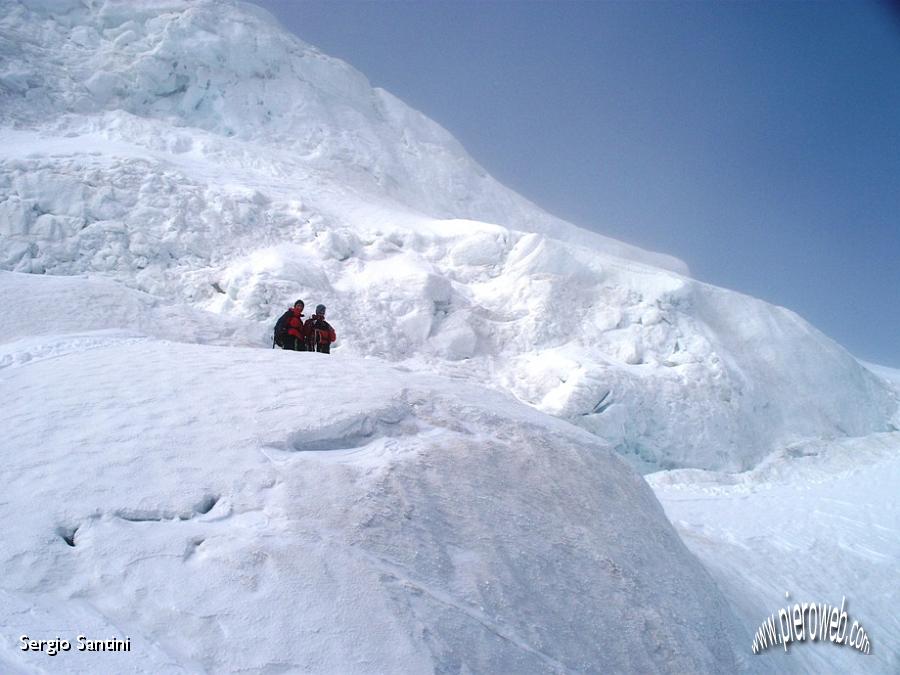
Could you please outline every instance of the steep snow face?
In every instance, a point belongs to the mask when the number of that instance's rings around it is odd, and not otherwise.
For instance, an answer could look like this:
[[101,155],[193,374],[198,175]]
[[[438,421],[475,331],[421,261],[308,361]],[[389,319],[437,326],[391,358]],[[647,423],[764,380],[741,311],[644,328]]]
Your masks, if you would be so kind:
[[[685,264],[672,257],[648,252],[581,229],[555,218],[498,183],[476,164],[446,130],[381,89],[372,88],[364,76],[342,61],[327,56],[281,29],[269,14],[250,4],[214,0],[110,0],[86,5],[78,0],[55,2],[5,0],[0,25],[0,119],[19,124],[43,126],[52,119],[60,136],[96,130],[109,137],[167,149],[176,153],[243,153],[265,163],[270,149],[278,149],[308,170],[300,173],[294,166],[285,173],[289,189],[302,195],[309,170],[319,174],[316,179],[364,194],[367,202],[385,200],[438,217],[471,217],[590,244],[620,255],[685,272]],[[209,131],[215,139],[233,139],[236,143],[195,143],[185,129]],[[163,123],[135,129],[134,117]]]
[[[507,391],[540,410],[570,420],[605,440],[644,470],[685,466],[736,470],[750,467],[772,450],[805,438],[889,431],[898,424],[896,395],[884,382],[791,312],[693,281],[659,266],[681,269],[677,263],[559,223],[490,179],[440,127],[368,84],[363,76],[281,31],[267,15],[242,4],[155,0],[151,2],[43,3],[7,3],[0,17],[0,118],[0,268],[34,273],[107,275],[145,293],[141,308],[188,304],[193,308],[166,310],[189,317],[200,340],[264,345],[273,320],[297,297],[327,304],[339,332],[339,351],[398,360]],[[230,316],[233,331],[220,336],[200,326],[208,317],[196,309]]]
[[[0,651],[3,672],[30,672],[37,666],[73,672],[124,671],[295,672],[734,672],[733,646],[747,642],[711,578],[681,543],[646,483],[592,435],[472,383],[412,372],[376,359],[190,344],[127,336],[131,323],[118,320],[124,292],[106,294],[91,280],[7,273],[0,299],[57,296],[67,302],[54,333],[34,334],[26,344],[15,330],[0,336],[0,480],[4,486],[0,515],[7,524],[0,553],[0,626],[4,635],[74,639],[83,630],[96,638],[131,637],[133,654],[60,654],[53,660],[8,646]],[[176,337],[177,322],[150,312],[155,331]],[[15,323],[27,331],[31,308],[26,305]],[[190,324],[180,338],[194,339]]]

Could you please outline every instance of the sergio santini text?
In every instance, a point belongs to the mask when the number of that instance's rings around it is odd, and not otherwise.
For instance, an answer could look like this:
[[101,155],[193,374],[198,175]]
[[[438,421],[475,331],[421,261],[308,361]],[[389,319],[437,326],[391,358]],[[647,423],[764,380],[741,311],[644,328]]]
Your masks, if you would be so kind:
[[[131,652],[131,641],[128,636],[121,640],[115,637],[108,639],[89,639],[83,635],[77,635],[76,640],[75,650],[85,652],[111,651],[118,652]],[[49,640],[43,639],[37,640],[31,639],[26,634],[20,637],[20,650],[25,651],[34,651],[45,652],[50,656],[54,656],[61,652],[69,652],[72,648],[72,644],[68,641],[58,637]]]

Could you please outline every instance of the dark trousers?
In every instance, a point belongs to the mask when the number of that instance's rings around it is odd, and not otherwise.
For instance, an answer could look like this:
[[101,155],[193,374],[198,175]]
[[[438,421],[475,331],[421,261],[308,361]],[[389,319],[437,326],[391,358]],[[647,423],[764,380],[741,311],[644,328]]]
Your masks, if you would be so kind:
[[307,351],[329,354],[330,352],[330,342],[322,341],[324,342],[318,342],[315,336],[313,336],[307,346]]
[[305,341],[301,339],[290,335],[287,335],[282,338],[282,348],[286,350],[301,351],[307,351],[307,347]]

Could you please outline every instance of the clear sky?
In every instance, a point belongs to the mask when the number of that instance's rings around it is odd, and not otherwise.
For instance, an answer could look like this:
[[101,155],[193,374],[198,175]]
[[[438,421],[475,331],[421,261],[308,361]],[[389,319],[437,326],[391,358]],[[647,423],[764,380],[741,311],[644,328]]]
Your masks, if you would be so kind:
[[352,64],[371,80],[446,127],[494,177],[558,216],[625,241],[683,258],[696,278],[792,308],[861,358],[900,368],[900,17],[895,4],[794,2],[782,3],[503,1],[352,2],[344,0],[255,0],[304,40]]

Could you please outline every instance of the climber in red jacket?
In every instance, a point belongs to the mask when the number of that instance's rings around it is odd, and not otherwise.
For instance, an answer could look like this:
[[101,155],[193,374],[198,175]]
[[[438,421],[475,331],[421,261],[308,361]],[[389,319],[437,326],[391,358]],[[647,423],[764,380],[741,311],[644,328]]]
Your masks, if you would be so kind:
[[277,321],[274,332],[274,344],[286,350],[307,351],[307,336],[303,316],[304,302],[298,299],[292,307],[285,312]]
[[306,339],[307,350],[323,353],[330,353],[330,344],[336,341],[336,334],[333,328],[324,318],[326,308],[323,304],[319,304],[314,315],[306,321],[304,328]]

